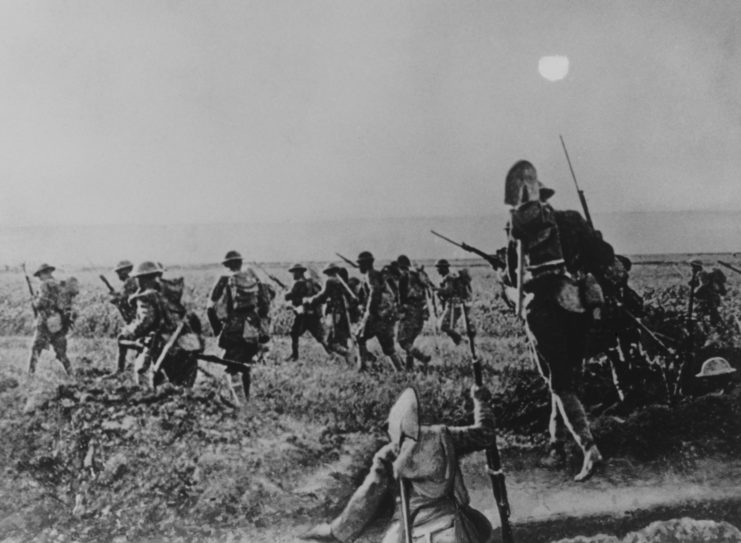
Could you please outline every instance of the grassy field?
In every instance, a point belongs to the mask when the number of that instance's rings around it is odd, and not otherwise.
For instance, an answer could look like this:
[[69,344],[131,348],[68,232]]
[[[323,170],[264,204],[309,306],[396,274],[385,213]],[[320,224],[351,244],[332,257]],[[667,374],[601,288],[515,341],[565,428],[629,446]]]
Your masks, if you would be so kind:
[[[73,380],[65,377],[48,352],[43,355],[38,375],[31,380],[24,374],[32,320],[24,278],[16,273],[0,273],[0,429],[5,436],[0,445],[0,465],[5,476],[0,484],[0,536],[42,541],[237,540],[254,541],[244,535],[262,533],[273,525],[293,526],[334,513],[357,482],[382,436],[381,430],[391,403],[403,388],[412,384],[420,390],[423,420],[459,424],[470,422],[470,356],[465,346],[456,348],[447,338],[433,336],[429,327],[420,342],[434,357],[428,373],[393,374],[381,363],[363,375],[324,354],[308,337],[302,341],[302,361],[295,363],[282,362],[289,350],[286,333],[291,313],[277,307],[275,337],[265,363],[254,368],[253,400],[241,411],[225,403],[221,370],[205,364],[195,388],[186,391],[165,386],[155,394],[135,388],[128,378],[101,379],[115,364],[114,341],[120,322],[94,269],[69,272],[80,280],[82,291],[77,301],[78,319],[70,340],[70,353],[75,372]],[[494,275],[487,267],[472,266],[474,294],[473,317],[487,385],[492,389],[506,462],[516,466],[544,444],[548,401],[546,389],[529,361],[521,326],[499,298]],[[703,404],[670,408],[656,406],[636,414],[627,427],[608,419],[595,419],[595,431],[607,455],[648,462],[670,457],[677,470],[692,464],[692,458],[704,454],[738,454],[741,434],[737,403],[703,399]],[[682,257],[659,261],[649,259],[634,266],[632,283],[664,319],[684,309],[689,269]],[[172,269],[167,274],[186,277],[186,304],[202,316],[207,292],[220,270],[216,267]],[[597,361],[590,372],[594,381],[586,390],[588,397],[604,397],[608,370]],[[738,309],[740,277],[731,276],[723,314],[729,321]],[[286,266],[270,265],[268,270],[288,284]],[[207,351],[218,352],[211,339]]]

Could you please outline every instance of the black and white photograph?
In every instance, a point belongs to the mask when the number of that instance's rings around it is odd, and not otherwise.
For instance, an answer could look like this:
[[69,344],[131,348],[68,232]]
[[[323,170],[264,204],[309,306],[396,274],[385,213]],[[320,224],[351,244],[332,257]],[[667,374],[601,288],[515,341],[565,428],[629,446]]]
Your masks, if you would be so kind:
[[3,0],[0,8],[0,543],[741,543],[741,2],[680,0]]

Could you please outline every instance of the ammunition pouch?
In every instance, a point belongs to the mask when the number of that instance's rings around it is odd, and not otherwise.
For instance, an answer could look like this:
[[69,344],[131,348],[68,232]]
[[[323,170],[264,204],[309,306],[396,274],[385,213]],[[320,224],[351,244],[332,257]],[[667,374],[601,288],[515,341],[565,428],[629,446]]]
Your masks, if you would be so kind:
[[605,300],[601,287],[592,274],[587,274],[578,281],[567,275],[560,270],[555,270],[537,274],[529,281],[523,285],[523,290],[541,299],[549,299],[553,301],[565,310],[574,313],[584,313],[602,306]]

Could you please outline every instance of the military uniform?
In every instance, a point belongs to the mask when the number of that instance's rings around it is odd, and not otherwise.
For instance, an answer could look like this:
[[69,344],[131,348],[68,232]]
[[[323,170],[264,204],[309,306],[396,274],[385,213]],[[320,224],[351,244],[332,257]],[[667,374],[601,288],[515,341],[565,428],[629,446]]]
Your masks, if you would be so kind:
[[467,281],[465,275],[447,273],[443,277],[441,282],[437,290],[438,296],[443,306],[443,311],[441,316],[440,329],[450,337],[457,346],[461,343],[462,337],[456,329],[459,321],[463,316],[464,312],[468,315],[471,296],[470,282]]
[[[515,165],[508,174],[505,202],[513,206],[510,232],[513,239],[520,240],[528,260],[529,281],[523,284],[523,290],[533,295],[525,314],[528,334],[533,344],[541,371],[548,383],[552,398],[552,412],[550,430],[552,451],[561,451],[558,414],[584,453],[584,463],[575,480],[586,479],[601,460],[601,456],[595,444],[584,408],[576,392],[586,348],[586,341],[592,321],[604,298],[592,274],[602,274],[615,260],[613,251],[576,211],[557,212],[546,202],[541,193],[543,187],[537,179],[535,169],[530,163],[524,161]],[[513,193],[519,194],[519,199],[511,197]]]
[[316,310],[325,303],[325,312],[328,322],[327,346],[329,350],[337,353],[349,360],[352,355],[349,343],[352,336],[351,327],[350,307],[356,297],[352,290],[340,275],[340,267],[334,264],[327,267],[324,271],[328,276],[321,291],[307,300],[309,306]]
[[[299,360],[299,339],[307,330],[327,351],[327,347],[320,309],[304,304],[305,299],[310,298],[316,294],[318,290],[317,285],[310,278],[301,278],[295,280],[290,291],[285,296],[286,301],[291,302],[295,315],[290,333],[291,339],[291,360]],[[302,266],[297,265],[288,270],[294,273],[300,269],[307,270]]]
[[[241,271],[241,255],[235,251],[229,251],[225,258],[223,265],[238,261],[239,266],[218,278],[210,293],[208,312],[214,331],[218,336],[218,344],[224,351],[223,358],[243,363],[247,366],[245,371],[241,372],[241,379],[237,379],[237,370],[227,369],[229,387],[234,395],[235,402],[239,402],[233,386],[242,387],[245,398],[249,398],[251,383],[250,365],[259,351],[260,344],[268,341],[269,304],[272,300],[271,291],[265,289],[252,268]],[[229,288],[230,277],[236,273],[244,273],[253,277],[258,286],[259,291],[255,306],[236,309],[231,289]],[[225,310],[219,317],[215,316],[214,308],[221,303]],[[245,329],[255,330],[256,334],[245,334]]]
[[70,325],[70,315],[66,314],[61,305],[61,295],[59,283],[50,274],[55,268],[48,265],[43,265],[33,274],[37,276],[49,273],[43,277],[33,303],[37,313],[35,324],[35,330],[32,342],[28,370],[29,374],[34,374],[36,369],[38,359],[42,351],[51,347],[67,373],[71,373],[71,365],[67,355],[67,340],[66,336]]
[[368,356],[366,342],[373,338],[377,339],[384,354],[389,357],[395,369],[400,370],[402,365],[395,348],[396,334],[395,326],[398,320],[398,314],[394,292],[381,272],[371,268],[365,273],[362,285],[363,297],[367,301],[358,338],[358,343],[360,352],[359,369],[363,369]]
[[[440,425],[418,427],[415,440],[404,436],[400,443],[392,441],[376,453],[370,470],[360,487],[356,490],[343,510],[329,525],[329,529],[321,528],[305,535],[305,539],[348,542],[358,537],[398,485],[398,479],[406,480],[409,490],[409,514],[412,524],[412,536],[415,542],[448,543],[487,543],[493,541],[493,529],[485,516],[471,507],[468,493],[461,473],[459,461],[462,456],[488,448],[495,444],[496,435],[493,412],[484,400],[484,390],[473,393],[474,409],[474,425],[458,427]],[[383,539],[383,543],[404,543],[404,531],[398,511]]]
[[427,291],[429,280],[423,271],[411,268],[407,265],[408,259],[402,261],[401,271],[399,281],[399,299],[401,310],[401,315],[398,327],[398,343],[407,354],[406,367],[411,370],[415,358],[425,364],[430,363],[430,357],[414,346],[415,339],[422,333],[425,321],[429,318],[429,311],[427,305]]

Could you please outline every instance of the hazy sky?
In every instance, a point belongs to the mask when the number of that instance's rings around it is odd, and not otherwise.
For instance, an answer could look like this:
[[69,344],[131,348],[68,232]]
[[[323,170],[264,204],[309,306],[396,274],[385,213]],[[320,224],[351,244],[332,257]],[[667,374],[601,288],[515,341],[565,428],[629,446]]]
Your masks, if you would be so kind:
[[[503,177],[514,161],[526,157],[537,165],[542,180],[557,189],[560,207],[577,205],[558,135],[564,134],[579,179],[595,210],[741,209],[741,3],[737,1],[537,2],[234,0],[178,1],[49,1],[5,0],[0,5],[0,225],[75,223],[146,223],[298,220],[331,218],[481,214],[503,210]],[[554,54],[568,56],[571,70],[565,80],[550,83],[537,73],[539,58]]]

